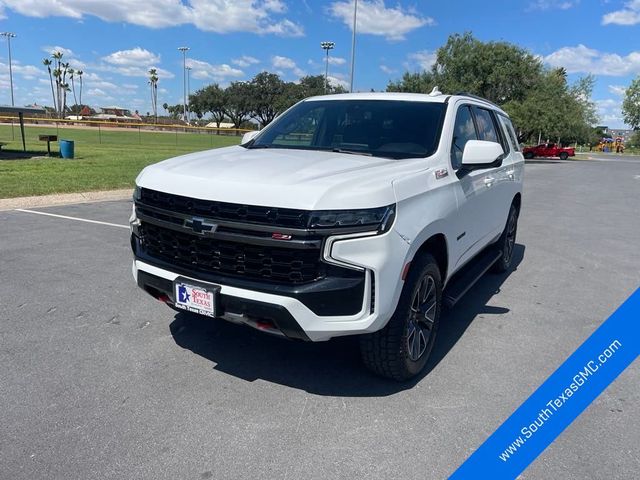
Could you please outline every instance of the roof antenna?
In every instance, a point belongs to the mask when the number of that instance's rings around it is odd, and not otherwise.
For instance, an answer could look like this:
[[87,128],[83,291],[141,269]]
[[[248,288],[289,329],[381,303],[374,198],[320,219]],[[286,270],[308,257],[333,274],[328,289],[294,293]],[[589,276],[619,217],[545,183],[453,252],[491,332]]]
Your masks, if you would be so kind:
[[431,92],[430,91],[429,96],[438,96],[442,95],[442,92],[439,91],[438,86],[435,86]]

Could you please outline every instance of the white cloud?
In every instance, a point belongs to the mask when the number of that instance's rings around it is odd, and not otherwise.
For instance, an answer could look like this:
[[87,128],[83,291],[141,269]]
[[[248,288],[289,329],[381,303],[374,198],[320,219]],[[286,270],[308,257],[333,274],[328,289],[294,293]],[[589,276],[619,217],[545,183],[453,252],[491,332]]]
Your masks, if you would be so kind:
[[348,90],[349,86],[349,82],[341,76],[332,75],[328,75],[327,79],[329,84],[335,87],[339,86],[344,88]]
[[194,59],[188,59],[188,66],[192,67],[191,76],[196,79],[205,80],[213,80],[219,82],[224,82],[231,79],[243,77],[245,75],[243,71],[232,67],[227,64],[214,65],[207,62]]
[[630,0],[632,1],[627,1],[622,9],[605,14],[602,18],[602,24],[605,25],[615,24],[628,26],[640,23],[640,0]]
[[147,77],[150,68],[156,68],[160,80],[175,77],[173,73],[158,67],[157,65],[160,61],[160,55],[154,53],[141,47],[136,47],[132,49],[116,51],[102,58],[103,63],[94,67],[94,69],[115,73],[126,76],[139,77]]
[[346,63],[346,59],[341,57],[334,57],[330,56],[329,59],[329,64],[331,65],[340,66],[345,64]]
[[621,99],[610,99],[605,99],[595,100],[594,102],[596,106],[597,113],[599,120],[599,124],[608,126],[611,128],[619,128],[624,127],[624,122],[621,111],[622,107]]
[[93,88],[95,89],[89,89],[87,93],[91,96],[102,97],[106,97],[108,96],[106,92],[104,90],[97,88]]
[[282,75],[284,70],[289,70],[293,72],[296,76],[300,77],[305,76],[306,72],[297,66],[296,62],[290,58],[276,55],[272,57],[272,63],[273,67],[277,69]]
[[[357,31],[360,33],[383,36],[392,41],[404,40],[406,34],[425,25],[435,25],[434,19],[430,17],[424,17],[411,9],[403,9],[399,4],[395,7],[386,7],[384,0],[362,0],[358,3],[357,22]],[[329,8],[329,14],[340,20],[351,29],[353,25],[354,0],[338,1],[332,3]]]
[[102,59],[107,63],[119,66],[137,66],[141,64],[146,65],[152,65],[160,62],[160,56],[140,47],[136,47],[128,50],[115,51]]
[[567,10],[574,7],[580,3],[580,0],[533,0],[529,5],[528,10],[547,10],[554,9]]
[[59,52],[63,54],[63,61],[70,63],[71,68],[79,68],[81,69],[86,67],[86,64],[80,60],[74,52],[70,49],[61,46],[55,45],[46,45],[41,47],[42,51],[51,56],[55,52]]
[[379,67],[382,72],[388,75],[391,75],[397,72],[396,70],[389,67],[386,65],[383,64],[379,65]]
[[589,73],[597,75],[614,76],[622,76],[631,75],[640,72],[640,52],[636,51],[632,52],[625,56],[614,53],[603,52],[586,47],[585,45],[580,44],[575,47],[564,47],[544,57],[544,61],[548,64],[554,67],[564,67],[568,73]]
[[407,57],[409,61],[404,65],[408,70],[415,69],[416,65],[420,70],[430,70],[437,60],[437,56],[436,52],[425,50],[414,52],[415,53],[410,53]]
[[286,4],[281,0],[191,0],[187,2],[180,0],[154,0],[146,3],[135,0],[2,0],[0,7],[0,16],[4,7],[26,16],[43,18],[51,16],[62,16],[80,20],[85,16],[94,16],[109,22],[125,22],[152,28],[161,28],[187,24],[192,24],[201,30],[219,33],[238,32],[250,32],[260,34],[269,33],[284,36],[302,36],[304,32],[301,26],[282,16],[286,11]]
[[610,92],[623,97],[626,91],[626,87],[619,85],[610,85],[609,84],[608,89]]
[[261,62],[257,59],[251,56],[244,55],[239,58],[234,59],[230,62],[242,68],[246,68],[252,65],[260,63]]

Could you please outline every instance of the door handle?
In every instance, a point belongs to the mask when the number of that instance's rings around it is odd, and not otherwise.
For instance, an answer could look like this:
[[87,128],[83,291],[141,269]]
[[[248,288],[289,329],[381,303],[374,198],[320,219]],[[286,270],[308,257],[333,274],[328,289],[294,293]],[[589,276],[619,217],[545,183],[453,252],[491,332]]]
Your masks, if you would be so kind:
[[495,180],[493,177],[488,177],[484,179],[484,183],[487,188],[488,186],[488,188],[492,186]]

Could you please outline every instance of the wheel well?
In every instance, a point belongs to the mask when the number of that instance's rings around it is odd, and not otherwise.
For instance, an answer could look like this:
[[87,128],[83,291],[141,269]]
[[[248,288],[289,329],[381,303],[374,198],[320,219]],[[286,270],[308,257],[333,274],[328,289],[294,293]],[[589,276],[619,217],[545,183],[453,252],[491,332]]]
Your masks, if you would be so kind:
[[516,207],[518,214],[520,213],[521,203],[521,193],[517,193],[514,198],[512,202],[512,204]]
[[421,246],[415,256],[417,256],[423,253],[429,253],[434,257],[438,265],[441,275],[442,281],[444,282],[446,278],[448,269],[448,255],[446,239],[443,234],[435,234],[425,241]]

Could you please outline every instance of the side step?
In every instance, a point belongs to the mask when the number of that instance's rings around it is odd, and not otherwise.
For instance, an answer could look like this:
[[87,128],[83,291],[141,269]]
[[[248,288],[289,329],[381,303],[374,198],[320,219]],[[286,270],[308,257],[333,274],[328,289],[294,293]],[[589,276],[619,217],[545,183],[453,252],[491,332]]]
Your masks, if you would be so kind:
[[446,307],[453,307],[468,291],[494,264],[502,255],[502,251],[494,248],[489,248],[480,254],[466,265],[452,277],[445,290],[443,296],[443,302]]

